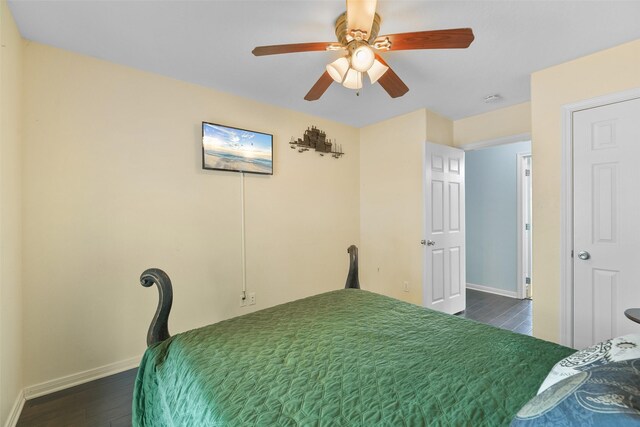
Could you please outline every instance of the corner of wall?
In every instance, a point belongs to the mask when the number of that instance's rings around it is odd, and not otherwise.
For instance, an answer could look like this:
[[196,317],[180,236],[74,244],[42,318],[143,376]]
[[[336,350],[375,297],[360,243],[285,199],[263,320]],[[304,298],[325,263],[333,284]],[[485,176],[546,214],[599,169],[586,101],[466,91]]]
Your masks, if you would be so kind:
[[[425,108],[361,128],[360,133],[360,262],[361,283],[363,288],[417,304],[422,305],[422,249],[419,244],[424,228],[423,162],[427,125]],[[409,292],[403,292],[403,281],[409,282]]]
[[425,108],[426,116],[426,141],[433,143],[450,146],[454,146],[454,132],[453,121],[439,114]]
[[0,425],[10,425],[17,421],[23,400],[23,379],[22,266],[22,132],[21,128],[23,87],[22,73],[23,61],[23,40],[17,28],[6,0],[0,0],[0,94],[0,239],[3,243],[0,247]]
[[525,102],[485,113],[472,116],[457,120],[453,122],[453,146],[461,148],[468,144],[484,141],[489,141],[511,136],[531,133],[531,102]]

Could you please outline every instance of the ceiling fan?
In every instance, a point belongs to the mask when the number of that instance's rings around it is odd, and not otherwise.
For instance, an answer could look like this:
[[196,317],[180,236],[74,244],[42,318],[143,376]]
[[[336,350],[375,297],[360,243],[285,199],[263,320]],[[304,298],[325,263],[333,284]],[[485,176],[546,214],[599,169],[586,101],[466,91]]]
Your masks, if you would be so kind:
[[251,52],[256,56],[315,51],[344,51],[345,55],[327,65],[326,70],[303,99],[310,101],[318,100],[334,81],[350,89],[360,90],[363,83],[363,74],[367,74],[372,84],[378,82],[391,97],[396,98],[404,95],[409,89],[379,54],[379,52],[419,49],[434,49],[467,48],[474,39],[472,29],[466,28],[412,32],[378,36],[381,20],[376,11],[377,0],[346,0],[347,10],[337,18],[335,25],[335,33],[339,43],[325,42],[318,42],[262,46],[257,47]]

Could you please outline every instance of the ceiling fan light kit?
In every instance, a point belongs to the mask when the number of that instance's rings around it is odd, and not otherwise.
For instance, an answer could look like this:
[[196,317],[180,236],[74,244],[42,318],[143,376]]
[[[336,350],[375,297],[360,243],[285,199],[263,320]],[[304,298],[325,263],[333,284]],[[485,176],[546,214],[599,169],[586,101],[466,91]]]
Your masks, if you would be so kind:
[[335,24],[335,33],[339,43],[331,42],[303,43],[282,45],[258,46],[252,52],[256,56],[301,52],[346,50],[348,55],[337,59],[326,66],[326,70],[304,98],[309,101],[318,100],[334,81],[350,89],[358,90],[362,88],[363,73],[367,73],[372,84],[377,82],[393,99],[402,96],[410,90],[378,53],[389,51],[424,49],[436,49],[467,48],[474,39],[473,31],[469,28],[412,32],[378,36],[381,20],[380,16],[376,13],[377,0],[346,0],[347,11],[339,16]]
[[353,53],[352,51],[351,56],[351,67],[355,70],[361,72],[367,72],[373,65],[375,59],[375,55],[373,51],[368,44],[361,42],[351,42],[350,45],[354,45]]
[[334,81],[341,84],[344,80],[347,73],[350,67],[349,60],[345,57],[340,57],[335,61],[327,65],[326,68],[327,72],[330,74]]
[[343,83],[342,83],[345,88],[357,90],[362,88],[362,73],[352,68],[350,68],[345,78]]
[[372,84],[376,83],[380,78],[384,74],[389,70],[389,67],[381,63],[379,60],[375,59],[373,64],[371,68],[367,72],[368,75]]
[[375,58],[375,54],[371,48],[366,44],[361,44],[353,49],[353,53],[348,57],[347,56],[341,57],[326,66],[327,71],[334,81],[350,89],[361,89],[363,77],[362,74],[366,72],[373,84],[390,68],[383,64]]

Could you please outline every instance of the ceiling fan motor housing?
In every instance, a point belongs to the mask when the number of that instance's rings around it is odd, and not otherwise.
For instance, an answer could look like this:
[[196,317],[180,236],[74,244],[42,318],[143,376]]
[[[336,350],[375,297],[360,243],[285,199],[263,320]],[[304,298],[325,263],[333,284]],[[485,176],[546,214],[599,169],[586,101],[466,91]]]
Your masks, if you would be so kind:
[[[350,33],[347,27],[347,12],[345,12],[337,18],[335,25],[335,33],[338,40],[342,45],[346,47],[354,38]],[[379,14],[375,13],[373,22],[371,28],[371,32],[366,40],[363,37],[363,40],[370,44],[377,38],[379,31],[381,22],[381,18]],[[358,29],[351,29],[356,31],[360,29]]]

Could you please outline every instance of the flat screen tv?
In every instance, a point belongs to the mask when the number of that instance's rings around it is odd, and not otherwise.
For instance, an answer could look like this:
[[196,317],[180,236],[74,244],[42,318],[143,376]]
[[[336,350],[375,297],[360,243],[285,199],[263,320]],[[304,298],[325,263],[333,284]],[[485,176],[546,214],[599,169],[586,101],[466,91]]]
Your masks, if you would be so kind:
[[203,169],[221,170],[273,175],[273,135],[205,122],[202,122],[202,139]]

